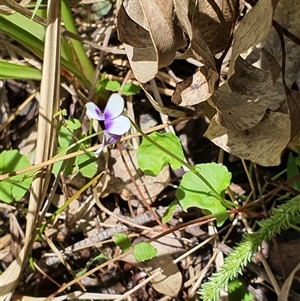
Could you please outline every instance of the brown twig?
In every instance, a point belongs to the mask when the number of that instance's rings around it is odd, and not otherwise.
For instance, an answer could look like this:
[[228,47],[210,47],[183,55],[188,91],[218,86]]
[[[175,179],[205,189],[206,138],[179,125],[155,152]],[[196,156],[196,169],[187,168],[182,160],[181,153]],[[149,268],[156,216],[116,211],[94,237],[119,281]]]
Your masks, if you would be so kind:
[[167,226],[162,223],[157,215],[148,203],[140,189],[127,163],[124,157],[124,156],[120,143],[118,143],[117,146],[122,158],[124,164],[129,176],[139,195],[144,205],[152,215],[157,223],[164,229],[168,228]]

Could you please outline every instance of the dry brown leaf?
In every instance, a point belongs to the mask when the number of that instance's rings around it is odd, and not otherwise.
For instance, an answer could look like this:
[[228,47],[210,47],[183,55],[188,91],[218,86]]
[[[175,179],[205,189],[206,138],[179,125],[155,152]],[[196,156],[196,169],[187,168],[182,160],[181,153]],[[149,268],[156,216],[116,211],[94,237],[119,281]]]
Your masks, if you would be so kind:
[[205,136],[215,144],[231,154],[244,159],[250,160],[255,163],[265,166],[275,166],[280,164],[281,156],[282,153],[286,147],[290,139],[290,118],[287,110],[284,112],[272,112],[267,113],[263,120],[257,125],[250,130],[242,131],[229,130],[219,124],[213,119],[209,126],[208,130],[206,131]]
[[173,233],[168,235],[158,240],[150,243],[157,249],[157,253],[155,257],[149,261],[143,262],[137,262],[131,252],[121,259],[127,262],[144,270],[150,274],[154,274],[158,269],[162,269],[162,273],[153,279],[151,282],[155,289],[162,294],[169,296],[176,297],[181,289],[182,283],[182,275],[177,266],[173,261],[172,254],[178,254],[184,252],[181,244]]
[[204,66],[199,68],[199,70],[192,76],[181,82],[176,85],[176,89],[172,97],[172,100],[175,104],[183,106],[191,106],[204,101],[208,100],[212,95],[215,90],[215,85],[219,77],[218,73]]
[[208,45],[210,50],[212,54],[216,54],[223,51],[226,47],[229,41],[230,36],[233,25],[234,26],[236,19],[239,15],[240,10],[239,7],[239,1],[235,0],[216,0],[214,1],[197,1],[197,5],[192,19],[193,27],[194,30],[200,29],[202,33],[204,39]]
[[187,35],[190,41],[190,44],[186,52],[183,56],[189,53],[194,55],[196,59],[203,63],[206,66],[211,69],[216,71],[216,67],[214,58],[202,34],[200,29],[197,27],[193,27],[189,17],[190,1],[188,0],[174,0],[175,12],[178,19],[179,25],[184,31]]
[[[137,79],[142,82],[146,82],[151,79],[156,75],[158,68],[157,55],[149,33],[146,28],[141,25],[143,23],[140,4],[138,0],[131,0],[127,12],[122,4],[118,13],[117,24],[119,40],[123,42],[132,69]],[[134,46],[139,45],[139,48]]]
[[256,4],[246,15],[240,22],[234,34],[234,42],[232,50],[232,55],[229,68],[229,78],[234,74],[235,70],[234,66],[239,55],[245,52],[252,47],[255,46],[264,40],[272,28],[272,23],[274,11],[279,0],[259,0]]
[[228,80],[228,84],[233,92],[236,92],[243,95],[253,96],[253,95],[257,96],[267,94],[273,89],[274,85],[278,78],[281,72],[281,68],[278,62],[272,55],[266,51],[262,53],[264,53],[266,58],[267,58],[268,64],[267,70],[263,70],[255,67],[250,64],[245,60],[240,57],[237,58],[235,65],[235,73]]
[[[116,149],[111,149],[110,153],[111,153],[109,164],[109,170],[112,172],[106,175],[110,177],[110,178],[106,188],[103,193],[103,195],[113,193],[118,193],[124,200],[128,200],[133,198],[140,199],[140,196],[131,180],[129,175],[126,169],[119,151]],[[167,182],[169,181],[170,177],[169,167],[165,166],[161,172],[155,177],[144,175],[139,168],[137,164],[136,154],[136,150],[124,150],[123,153],[126,161],[130,169],[132,174],[145,198],[150,201],[155,199],[158,194],[165,188]]]
[[176,90],[173,96],[172,101],[183,106],[193,105],[208,100],[214,91],[219,78],[213,54],[224,50],[229,40],[231,29],[239,13],[239,7],[236,0],[220,1],[211,2],[203,1],[198,1],[191,21],[189,15],[189,1],[174,0],[175,10],[179,24],[189,37],[190,41],[190,45],[185,55],[191,50],[196,59],[203,63],[205,67],[200,67],[198,71],[191,77],[176,85]]
[[174,0],[175,10],[179,23],[190,39],[190,44],[186,53],[193,53],[196,59],[203,63],[205,66],[199,68],[197,72],[191,77],[177,84],[172,100],[175,104],[183,106],[190,106],[207,100],[211,96],[215,89],[215,86],[219,78],[214,58],[203,36],[200,28],[194,24],[192,25],[188,15],[189,13],[190,4],[188,0],[180,1],[182,0]]
[[173,19],[173,0],[166,0],[162,2],[158,0],[131,0],[126,7],[122,5],[118,13],[118,23],[117,23],[119,39],[124,43],[125,48],[130,64],[137,79],[144,83],[154,78],[159,68],[167,66],[173,62],[177,50],[183,42],[184,38],[181,29],[174,24]]
[[263,118],[268,109],[274,111],[278,109],[284,100],[285,96],[284,90],[282,84],[278,82],[274,90],[274,85],[280,73],[280,67],[275,58],[272,62],[271,72],[265,71],[252,66],[240,57],[239,57],[236,62],[234,75],[224,84],[219,89],[212,97],[212,100],[216,107],[218,112],[216,116],[216,122],[230,130],[243,130],[250,129],[257,125]]
[[[298,37],[300,36],[300,2],[297,0],[280,0],[275,11],[274,18],[278,23],[286,29],[293,34]],[[300,47],[288,38],[285,38],[285,47],[287,55],[286,68],[286,80],[289,87],[290,87],[299,73],[300,55]],[[269,51],[273,50],[273,54],[275,55],[277,59],[281,59],[281,53],[280,42],[277,34],[274,29],[274,34],[276,37],[267,38],[264,43],[264,47],[269,46],[270,50]],[[277,58],[276,53],[278,56]]]

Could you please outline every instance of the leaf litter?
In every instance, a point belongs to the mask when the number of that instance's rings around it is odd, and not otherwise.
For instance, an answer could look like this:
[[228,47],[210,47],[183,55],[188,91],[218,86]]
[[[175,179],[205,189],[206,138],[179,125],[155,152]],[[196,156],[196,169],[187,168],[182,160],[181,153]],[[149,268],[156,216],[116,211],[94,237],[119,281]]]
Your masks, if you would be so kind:
[[[230,164],[236,191],[253,192],[249,183],[242,183],[240,165],[234,157],[245,159],[266,167],[279,165],[283,162],[285,150],[289,144],[294,150],[299,143],[300,132],[299,121],[299,92],[294,90],[299,71],[299,46],[285,37],[287,55],[285,68],[288,90],[284,86],[282,80],[282,56],[277,36],[272,27],[273,18],[292,33],[299,36],[299,20],[296,2],[260,0],[252,9],[238,1],[215,1],[215,7],[206,1],[195,1],[192,10],[189,1],[153,1],[133,0],[121,5],[116,17],[113,10],[97,23],[104,26],[105,19],[116,18],[118,37],[123,44],[128,58],[117,52],[118,47],[123,46],[113,40],[110,46],[116,49],[113,56],[105,54],[106,64],[101,71],[111,73],[121,83],[128,70],[127,59],[135,78],[143,84],[154,78],[163,88],[172,86],[156,77],[160,69],[166,73],[169,67],[176,72],[179,64],[190,67],[187,58],[193,58],[202,64],[192,76],[185,76],[183,81],[177,83],[172,99],[175,105],[169,107],[156,103],[154,99],[144,107],[142,93],[134,97],[134,115],[137,121],[142,112],[146,111],[154,119],[159,119],[155,109],[162,113],[187,119],[174,126],[185,130],[180,138],[188,155],[186,159],[197,164],[206,156],[211,155],[210,163],[216,158],[209,140],[204,141],[210,148],[195,147],[195,132],[204,134],[210,141],[230,154],[222,162]],[[48,222],[45,232],[60,248],[64,264],[51,250],[45,239],[34,243],[32,258],[37,268],[33,270],[28,267],[22,277],[27,285],[19,285],[13,300],[24,300],[31,295],[46,297],[60,290],[61,296],[52,296],[53,300],[71,299],[78,295],[77,286],[71,294],[63,293],[63,289],[70,288],[74,275],[86,269],[93,272],[80,280],[87,291],[97,291],[97,293],[82,293],[81,298],[109,298],[109,294],[118,300],[128,292],[133,300],[146,300],[164,298],[197,298],[195,286],[201,270],[209,270],[213,249],[210,244],[189,255],[189,250],[201,243],[208,231],[206,224],[188,225],[172,234],[155,240],[151,243],[158,250],[157,257],[144,263],[139,262],[130,254],[122,255],[111,239],[115,233],[126,233],[133,242],[150,240],[164,230],[155,224],[155,220],[142,204],[141,193],[161,217],[168,204],[175,199],[175,186],[180,184],[180,170],[172,170],[167,166],[155,177],[144,175],[137,166],[136,151],[128,141],[122,152],[113,148],[101,155],[98,171],[104,173],[99,182],[85,192],[79,193],[76,201],[57,216],[52,214],[67,200],[90,181],[81,176],[61,175],[61,187],[56,192],[59,201],[54,201],[47,214]],[[1,206],[1,268],[4,272],[20,251],[25,215],[19,207],[21,203],[26,209],[27,195],[17,204]],[[237,225],[228,232],[230,239],[220,243],[216,238],[214,242],[225,254],[248,226],[245,220],[236,218]],[[204,216],[200,209],[184,212],[177,209],[169,222],[170,228]],[[196,115],[202,104],[208,105],[215,116],[205,123],[204,129],[195,128]],[[61,104],[68,109],[69,116],[78,118],[83,105],[68,94]],[[220,65],[220,52],[229,50],[229,64]],[[3,149],[7,149],[16,142],[11,135],[5,142]],[[262,291],[260,287],[251,285],[252,293],[259,295]],[[79,18],[78,24],[91,30],[92,26],[83,24]],[[84,15],[83,7],[72,8]],[[13,110],[21,103],[8,104]],[[276,267],[282,258],[277,258],[272,266]],[[154,276],[149,282],[145,281],[147,275]],[[115,58],[122,58],[122,63],[115,63]],[[14,241],[8,242],[9,235],[15,237]],[[260,166],[258,172],[263,173],[266,169]],[[260,183],[262,175],[258,174],[256,180]],[[221,71],[226,76],[220,81]],[[14,87],[18,86],[12,81],[8,81]],[[188,131],[187,124],[194,124]],[[10,93],[6,82],[4,88]],[[43,274],[42,284],[38,279]],[[225,238],[220,234],[219,239]]]

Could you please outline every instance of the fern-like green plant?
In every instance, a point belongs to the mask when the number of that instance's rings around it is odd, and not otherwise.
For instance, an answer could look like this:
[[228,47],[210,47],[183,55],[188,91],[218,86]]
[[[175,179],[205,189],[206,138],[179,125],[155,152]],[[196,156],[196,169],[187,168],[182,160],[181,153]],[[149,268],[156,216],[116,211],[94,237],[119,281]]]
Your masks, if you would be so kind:
[[296,196],[287,203],[280,205],[279,207],[274,209],[273,214],[270,218],[259,222],[261,229],[252,234],[244,234],[242,241],[237,245],[226,259],[223,266],[215,273],[210,277],[208,282],[202,285],[202,287],[199,292],[203,301],[217,301],[219,298],[220,290],[225,288],[229,281],[235,278],[239,272],[241,273],[242,268],[246,266],[263,241],[269,241],[274,235],[278,234],[283,230],[289,228],[290,223],[294,221],[297,217],[300,218],[300,196]]

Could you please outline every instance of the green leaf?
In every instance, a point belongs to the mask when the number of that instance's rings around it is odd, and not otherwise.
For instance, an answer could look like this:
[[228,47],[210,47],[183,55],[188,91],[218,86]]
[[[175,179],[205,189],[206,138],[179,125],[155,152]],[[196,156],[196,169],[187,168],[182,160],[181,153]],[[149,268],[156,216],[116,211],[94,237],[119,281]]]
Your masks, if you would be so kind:
[[176,200],[172,202],[171,203],[167,208],[167,209],[163,215],[162,220],[162,221],[165,225],[173,216],[174,211],[176,210],[176,207],[178,203]]
[[105,79],[100,81],[100,86],[106,90],[114,92],[118,92],[121,86],[121,85],[118,81]]
[[78,119],[74,118],[72,118],[68,120],[65,120],[66,124],[66,127],[72,131],[79,129],[81,127],[81,123]]
[[[292,178],[298,174],[299,174],[299,169],[297,165],[296,159],[294,157],[292,153],[289,153],[289,155],[287,165],[287,178],[288,180]],[[297,190],[300,190],[300,180],[299,178],[289,183],[289,185],[293,188]]]
[[122,94],[126,96],[134,95],[138,93],[139,92],[141,88],[138,86],[132,83],[126,83],[123,88],[122,90]]
[[44,45],[45,34],[46,30],[45,26],[42,25],[34,21],[29,19],[21,14],[16,12],[16,13],[6,16],[2,14],[0,16],[1,29],[10,36],[11,36],[29,49],[33,50],[34,49],[39,51],[39,54],[42,54]]
[[65,120],[65,124],[61,124],[58,137],[59,146],[63,149],[67,148],[69,146],[72,139],[74,130],[80,128],[81,124],[79,120],[73,118],[69,120]]
[[[28,190],[32,182],[33,178],[33,173],[29,174],[22,174],[14,176],[0,182],[0,199],[7,203],[11,203],[15,201],[19,201],[25,194]],[[7,151],[3,151],[0,155],[0,174],[10,173],[17,170],[31,166],[29,161],[26,156],[20,154],[18,150],[11,150]]]
[[[77,169],[77,166],[75,166],[76,157],[74,157],[69,159],[68,159],[64,169],[63,171],[65,175],[71,175],[75,173]],[[58,175],[58,174],[63,163],[63,161],[60,161],[53,164],[52,173],[56,175]],[[67,150],[63,151],[62,149],[60,152],[61,157],[67,154]],[[79,147],[80,146],[77,146],[73,148],[74,151],[78,151]]]
[[150,244],[151,243],[144,242],[140,242],[133,246],[133,255],[137,261],[141,261],[141,262],[149,260],[153,258],[157,253],[157,249]]
[[0,68],[1,72],[0,75],[0,79],[20,79],[37,80],[41,80],[42,74],[41,70],[35,68],[31,66],[28,66],[20,65],[0,60]]
[[63,124],[62,124],[59,131],[58,138],[58,142],[61,149],[66,149],[69,145],[72,139],[72,132],[74,131],[70,131],[70,129]]
[[119,246],[123,252],[125,252],[129,250],[131,246],[131,244],[130,240],[128,236],[122,233],[119,233],[114,235],[113,239],[115,243],[115,244]]
[[[213,193],[207,185],[196,175],[190,171],[185,174],[176,192],[176,196],[179,202],[185,211],[191,207],[197,207],[209,211],[216,217],[218,226],[221,226],[228,216],[226,209],[222,204],[219,197]],[[217,192],[221,195],[230,184],[231,178],[231,174],[224,165],[222,166],[215,163],[208,163],[206,164],[199,164],[195,166],[196,170],[206,179]]]
[[235,300],[244,301],[250,301],[254,300],[254,297],[238,279],[234,279],[228,283],[229,299],[231,301],[237,301]]
[[[154,145],[146,139],[144,138],[140,146],[137,151],[137,157],[138,165],[143,172],[148,175],[155,176],[162,170],[165,165],[170,164],[173,169],[179,169],[182,165],[179,161],[167,154],[161,149]],[[182,160],[184,160],[184,156],[180,141],[177,136],[170,132],[162,134],[154,132],[147,136],[164,148],[171,152]]]
[[295,157],[295,161],[298,167],[300,167],[300,146],[295,147],[297,148],[297,152],[298,154],[296,158]]
[[[66,120],[61,124],[59,132],[58,137],[59,148],[62,156],[66,154],[67,153],[67,149],[69,146],[72,140],[73,134],[74,131],[78,129],[81,125],[80,121],[74,118],[69,119],[71,120]],[[64,169],[64,171],[65,175],[69,175],[73,174],[76,170],[77,168],[73,167],[76,160],[76,157],[74,157],[69,159]],[[53,166],[52,173],[56,175],[57,175],[63,162],[62,161],[55,163]],[[81,145],[76,145],[73,149],[74,152],[79,150],[80,146]],[[83,134],[81,132],[79,139],[81,139]]]
[[76,164],[82,175],[88,178],[92,178],[97,173],[98,167],[97,159],[95,157],[94,152],[89,152],[85,153],[76,157]]

